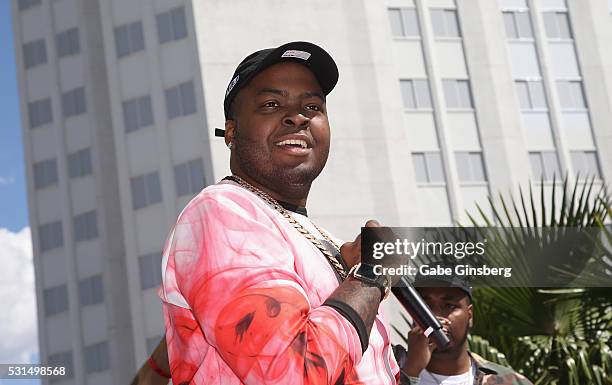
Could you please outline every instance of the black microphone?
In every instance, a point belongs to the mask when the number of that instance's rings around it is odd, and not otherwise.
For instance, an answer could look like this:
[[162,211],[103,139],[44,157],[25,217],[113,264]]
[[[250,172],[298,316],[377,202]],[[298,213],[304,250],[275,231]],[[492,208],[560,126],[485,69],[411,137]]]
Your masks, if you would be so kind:
[[391,289],[392,292],[402,305],[409,313],[413,320],[423,329],[425,336],[431,339],[436,345],[438,349],[442,350],[447,347],[450,341],[443,331],[440,323],[437,318],[433,315],[432,311],[409,281],[405,277],[401,277],[399,282]]

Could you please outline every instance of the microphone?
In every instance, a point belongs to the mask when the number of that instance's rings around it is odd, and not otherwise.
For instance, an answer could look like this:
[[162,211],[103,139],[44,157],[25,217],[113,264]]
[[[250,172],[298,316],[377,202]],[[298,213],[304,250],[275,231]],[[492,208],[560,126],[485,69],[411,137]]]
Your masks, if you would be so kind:
[[401,277],[398,283],[392,287],[391,291],[414,320],[424,331],[425,336],[431,339],[436,345],[441,351],[448,346],[450,340],[442,330],[442,326],[429,307],[409,281],[405,277]]

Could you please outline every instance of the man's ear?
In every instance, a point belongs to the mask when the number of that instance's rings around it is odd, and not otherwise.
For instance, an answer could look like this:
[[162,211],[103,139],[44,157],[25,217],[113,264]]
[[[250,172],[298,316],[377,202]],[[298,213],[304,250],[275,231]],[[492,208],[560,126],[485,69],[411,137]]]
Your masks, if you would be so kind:
[[469,304],[469,305],[467,308],[468,315],[469,319],[469,324],[470,330],[473,326],[473,304]]
[[235,132],[235,128],[236,124],[235,125],[235,120],[231,119],[229,119],[225,121],[225,134],[224,138],[226,146],[229,146],[230,143],[233,142]]

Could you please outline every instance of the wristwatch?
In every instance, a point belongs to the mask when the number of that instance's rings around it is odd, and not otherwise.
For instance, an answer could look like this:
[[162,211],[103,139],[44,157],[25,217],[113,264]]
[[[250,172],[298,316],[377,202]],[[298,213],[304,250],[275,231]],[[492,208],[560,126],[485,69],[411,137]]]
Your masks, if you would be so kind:
[[391,288],[391,282],[390,278],[386,275],[382,274],[376,274],[374,271],[374,265],[364,263],[360,263],[355,265],[351,268],[349,272],[349,276],[352,276],[357,279],[370,285],[377,287],[381,290],[381,301],[387,298],[390,292]]

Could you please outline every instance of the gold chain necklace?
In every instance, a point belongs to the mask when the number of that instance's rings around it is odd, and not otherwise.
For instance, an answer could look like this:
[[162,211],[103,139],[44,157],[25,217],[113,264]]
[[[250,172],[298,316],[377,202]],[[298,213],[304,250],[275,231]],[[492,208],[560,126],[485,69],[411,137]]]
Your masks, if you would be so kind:
[[[313,235],[282,206],[280,205],[278,201],[263,191],[250,184],[238,176],[233,175],[225,178],[234,181],[242,187],[252,192],[262,199],[278,212],[301,234],[316,247],[320,250],[332,266],[341,279],[341,280],[345,280],[348,274],[342,265],[320,241]],[[326,240],[339,250],[341,249],[333,240],[330,236],[315,224],[311,222],[313,225]]]

